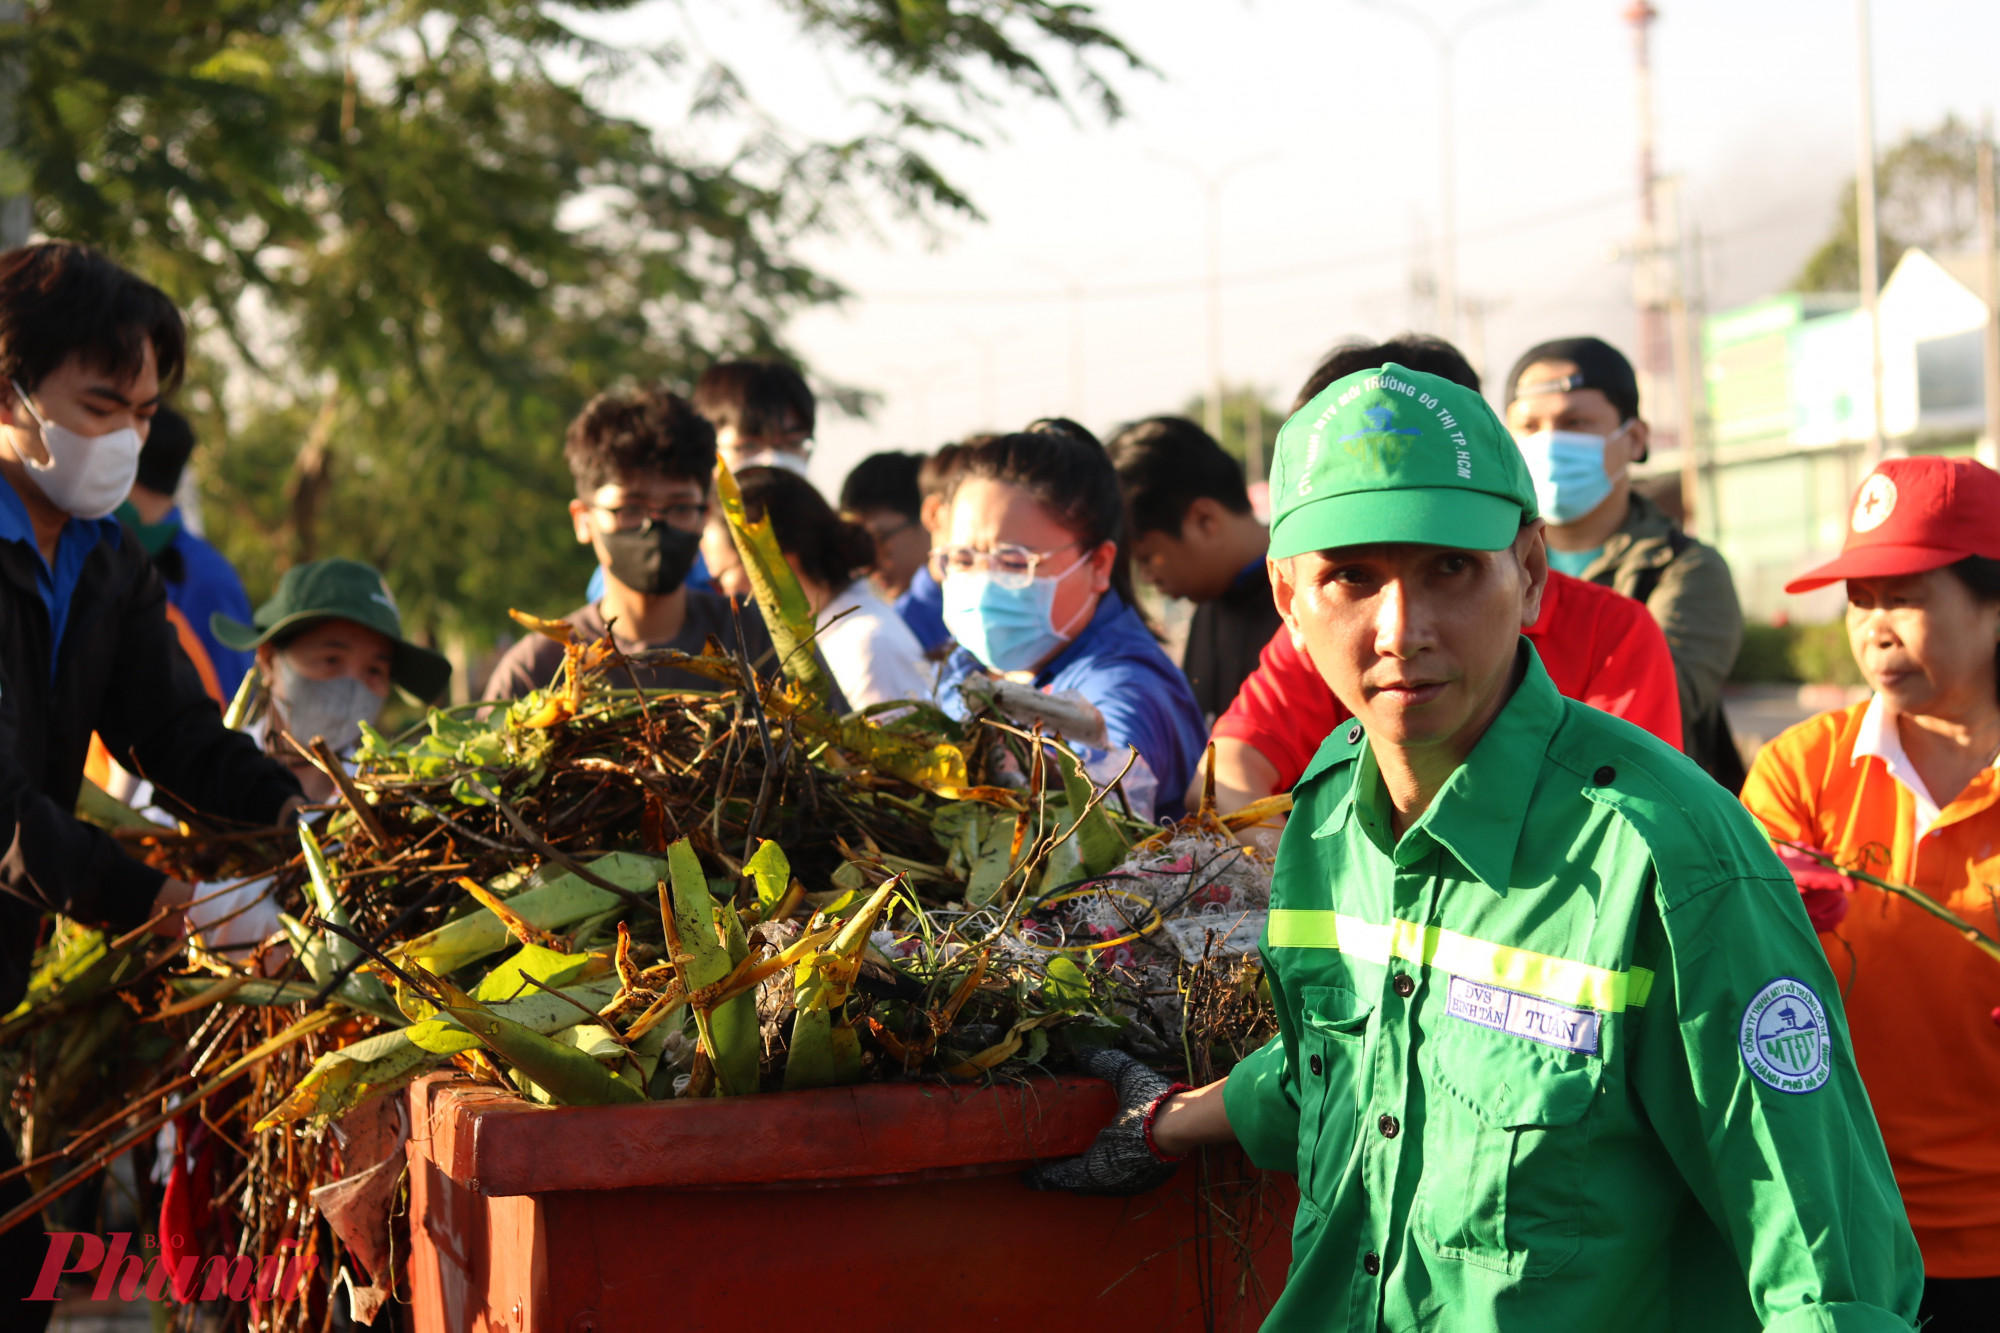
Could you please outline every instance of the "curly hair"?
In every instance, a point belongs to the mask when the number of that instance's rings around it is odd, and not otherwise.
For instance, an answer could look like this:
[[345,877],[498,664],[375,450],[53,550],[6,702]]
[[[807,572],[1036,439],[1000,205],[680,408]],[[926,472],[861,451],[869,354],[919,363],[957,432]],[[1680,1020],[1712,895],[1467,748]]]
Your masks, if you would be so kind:
[[600,488],[636,474],[655,473],[709,487],[717,456],[715,428],[682,397],[656,385],[628,392],[602,394],[591,400],[571,423],[566,434],[564,454],[581,498],[588,500]]

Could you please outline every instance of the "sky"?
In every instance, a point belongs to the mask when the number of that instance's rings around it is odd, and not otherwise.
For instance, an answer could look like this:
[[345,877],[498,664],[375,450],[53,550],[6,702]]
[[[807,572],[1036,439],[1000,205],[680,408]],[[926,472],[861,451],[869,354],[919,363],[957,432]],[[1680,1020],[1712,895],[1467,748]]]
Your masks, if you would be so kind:
[[[1153,68],[1114,74],[1128,114],[1113,125],[1082,104],[1068,110],[1015,95],[983,128],[984,146],[933,145],[936,159],[986,216],[932,230],[879,213],[871,225],[808,243],[803,256],[853,290],[850,302],[801,316],[788,332],[817,377],[881,395],[868,419],[822,417],[812,476],[830,494],[851,464],[879,448],[926,450],[973,431],[1065,413],[1104,433],[1133,418],[1178,410],[1208,382],[1207,235],[1202,176],[1231,171],[1220,192],[1221,355],[1226,380],[1259,385],[1281,407],[1324,350],[1347,338],[1438,327],[1433,301],[1413,295],[1413,272],[1435,269],[1440,213],[1440,59],[1411,10],[1446,29],[1480,13],[1456,41],[1453,69],[1459,293],[1481,313],[1461,320],[1459,340],[1491,380],[1535,341],[1585,331],[1633,343],[1631,266],[1619,256],[1637,232],[1636,86],[1626,0],[1414,0],[1378,7],[1352,0],[1101,0],[1097,15]],[[1653,55],[1658,171],[1680,180],[1685,215],[1706,239],[1698,286],[1713,310],[1779,291],[1826,233],[1856,158],[1858,41],[1853,0],[1656,0]],[[831,133],[861,125],[867,70],[797,34],[770,0],[656,1],[597,29],[634,44],[673,34],[734,66],[759,108],[782,125]],[[1981,0],[1875,0],[1873,51],[1877,140],[1884,145],[1949,113],[1976,119],[1997,100],[1989,53],[2000,49],[2000,6]],[[694,134],[679,118],[685,100],[637,78],[614,90],[614,104],[672,136]]]

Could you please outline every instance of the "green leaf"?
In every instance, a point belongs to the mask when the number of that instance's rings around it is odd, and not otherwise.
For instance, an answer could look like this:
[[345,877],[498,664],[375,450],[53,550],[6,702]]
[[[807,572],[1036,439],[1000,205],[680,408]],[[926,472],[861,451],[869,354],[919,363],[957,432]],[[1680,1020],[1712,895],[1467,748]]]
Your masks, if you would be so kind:
[[1056,1008],[1068,1010],[1081,1009],[1089,1004],[1092,990],[1089,979],[1081,967],[1067,956],[1058,954],[1050,958],[1045,969],[1045,980],[1042,992],[1045,1000]]
[[745,867],[745,873],[751,876],[755,885],[759,916],[769,912],[787,892],[791,879],[790,862],[783,849],[775,842],[763,839]]

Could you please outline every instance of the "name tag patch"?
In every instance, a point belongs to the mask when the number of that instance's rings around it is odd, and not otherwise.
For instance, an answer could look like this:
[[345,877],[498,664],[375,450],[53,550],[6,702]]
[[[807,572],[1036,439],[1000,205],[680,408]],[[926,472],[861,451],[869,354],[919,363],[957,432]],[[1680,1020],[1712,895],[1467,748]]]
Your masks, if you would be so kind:
[[1570,1007],[1520,993],[1454,976],[1450,981],[1447,994],[1447,1012],[1450,1016],[1557,1048],[1589,1054],[1598,1053],[1601,1016],[1595,1011]]

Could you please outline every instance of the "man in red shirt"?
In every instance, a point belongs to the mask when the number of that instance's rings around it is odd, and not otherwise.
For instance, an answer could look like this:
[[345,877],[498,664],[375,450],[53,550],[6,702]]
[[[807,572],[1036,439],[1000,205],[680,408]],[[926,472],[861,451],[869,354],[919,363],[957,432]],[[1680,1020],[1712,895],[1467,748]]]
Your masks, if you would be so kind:
[[[1539,619],[1526,632],[1559,692],[1630,721],[1680,749],[1683,734],[1677,680],[1667,641],[1643,604],[1608,589],[1551,571]],[[1294,785],[1326,735],[1350,715],[1282,626],[1262,651],[1259,664],[1214,728],[1216,804],[1224,814]],[[1380,345],[1350,344],[1334,349],[1308,379],[1293,410],[1336,379],[1390,361],[1440,376],[1477,391],[1479,377],[1452,345],[1433,338],[1408,337]],[[1187,797],[1190,810],[1199,804],[1203,775],[1198,771]]]

